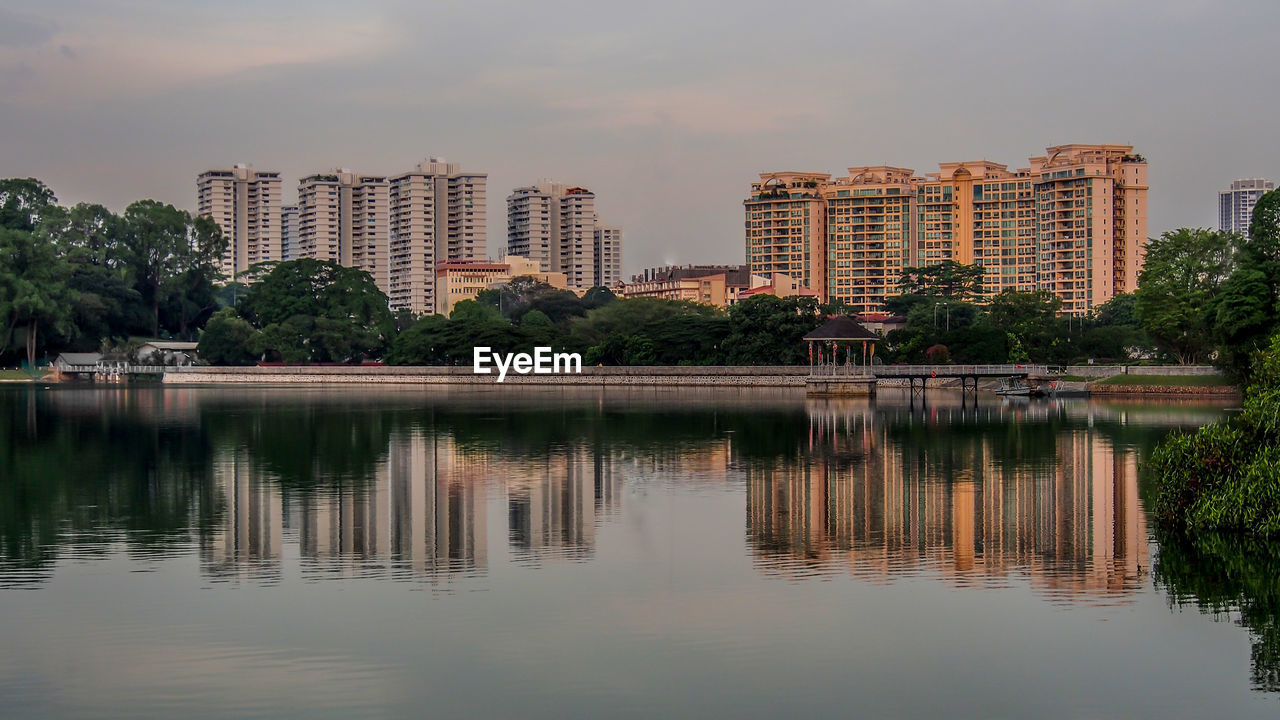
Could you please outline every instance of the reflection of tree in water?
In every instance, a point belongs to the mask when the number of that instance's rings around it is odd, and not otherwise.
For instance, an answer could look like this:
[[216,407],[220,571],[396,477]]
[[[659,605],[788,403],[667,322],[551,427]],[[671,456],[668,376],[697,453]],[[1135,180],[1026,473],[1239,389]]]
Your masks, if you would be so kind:
[[1171,606],[1181,607],[1193,605],[1206,613],[1227,615],[1238,611],[1240,625],[1250,631],[1252,663],[1251,680],[1256,690],[1280,693],[1280,543],[1223,535],[1205,535],[1194,539],[1162,532],[1156,534],[1161,546],[1153,570],[1157,585],[1165,588],[1169,594]]
[[216,514],[209,469],[212,440],[199,426],[158,422],[145,406],[126,406],[105,414],[96,404],[75,412],[50,407],[55,394],[30,391],[0,401],[0,549],[0,571],[39,570],[53,563],[64,544],[77,543],[82,554],[102,553],[107,542],[123,536],[130,550],[143,555],[162,555],[188,540],[190,529],[210,526]]

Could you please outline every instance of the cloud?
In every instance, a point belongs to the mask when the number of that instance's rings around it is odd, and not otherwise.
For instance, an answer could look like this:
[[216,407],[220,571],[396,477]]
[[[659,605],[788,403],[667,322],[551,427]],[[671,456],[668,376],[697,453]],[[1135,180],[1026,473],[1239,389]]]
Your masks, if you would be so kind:
[[19,13],[0,7],[0,48],[9,47],[26,47],[37,46],[49,40],[57,30],[57,24],[49,20]]
[[[226,79],[261,68],[356,61],[379,54],[396,43],[397,31],[374,12],[351,16],[333,12],[298,13],[282,8],[260,12],[251,21],[233,9],[217,3],[217,7],[182,8],[180,12],[156,5],[144,14],[77,15],[59,23],[25,18],[0,10],[0,28],[11,15],[19,18],[20,28],[0,30],[0,72],[7,70],[4,89],[9,103],[25,106],[75,106],[102,100],[134,98]],[[20,74],[11,70],[18,67],[26,69]]]

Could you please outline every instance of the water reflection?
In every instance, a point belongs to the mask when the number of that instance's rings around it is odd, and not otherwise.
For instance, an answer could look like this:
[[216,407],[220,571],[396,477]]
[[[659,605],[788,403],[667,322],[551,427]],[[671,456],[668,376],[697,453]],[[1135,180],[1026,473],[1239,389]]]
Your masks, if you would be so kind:
[[[806,462],[778,461],[753,463],[747,467],[748,538],[763,571],[797,577],[841,571],[879,581],[924,570],[938,571],[958,585],[1000,586],[1014,573],[1030,578],[1032,585],[1053,598],[1109,601],[1123,598],[1139,588],[1149,564],[1146,521],[1138,495],[1136,447],[1121,444],[1124,439],[1089,426],[1119,419],[1102,411],[1075,417],[1064,406],[952,409],[923,414],[845,403],[813,402],[810,406]],[[1028,423],[1030,411],[1040,416]]]
[[82,557],[122,540],[139,554],[179,553],[197,542],[202,571],[211,579],[279,582],[291,546],[302,578],[353,577],[441,580],[484,574],[489,566],[489,505],[503,518],[511,557],[523,564],[592,558],[599,526],[621,510],[624,486],[642,487],[656,479],[689,486],[745,484],[748,549],[763,572],[795,577],[844,572],[878,581],[930,569],[961,585],[1000,585],[1017,573],[1049,596],[1103,601],[1123,598],[1140,584],[1150,560],[1136,470],[1139,451],[1173,425],[1207,422],[1218,411],[1198,406],[1110,406],[1080,402],[970,406],[804,400],[793,394],[688,393],[651,399],[634,393],[460,395],[428,400],[409,394],[251,390],[230,392],[187,389],[74,390],[2,395],[0,459],[8,470],[0,490],[0,577],[7,583],[40,583],[60,553],[71,547]]

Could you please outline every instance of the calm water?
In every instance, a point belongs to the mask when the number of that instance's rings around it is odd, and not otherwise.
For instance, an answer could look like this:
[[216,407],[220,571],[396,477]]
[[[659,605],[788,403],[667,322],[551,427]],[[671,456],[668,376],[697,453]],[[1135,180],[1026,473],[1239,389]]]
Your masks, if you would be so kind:
[[923,410],[889,394],[876,401],[817,401],[789,391],[510,391],[88,388],[0,391],[0,710],[4,717],[227,717],[286,716],[663,717],[1276,717],[1280,710],[1280,561],[1272,548],[1210,537],[1193,546],[1158,543],[1147,525],[1139,461],[1164,433],[1220,418],[1222,409],[1200,405],[980,401],[976,409],[940,393]]

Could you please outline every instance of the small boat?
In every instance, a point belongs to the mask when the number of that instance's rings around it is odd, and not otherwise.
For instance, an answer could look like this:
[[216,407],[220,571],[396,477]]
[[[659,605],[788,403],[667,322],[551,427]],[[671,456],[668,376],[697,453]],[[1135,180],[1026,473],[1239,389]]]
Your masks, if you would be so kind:
[[1030,387],[1024,382],[1016,378],[1005,377],[1001,379],[995,393],[1002,396],[1013,396],[1030,397],[1032,393]]

